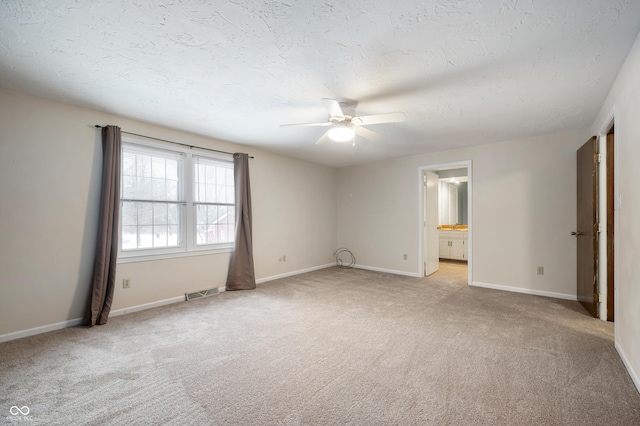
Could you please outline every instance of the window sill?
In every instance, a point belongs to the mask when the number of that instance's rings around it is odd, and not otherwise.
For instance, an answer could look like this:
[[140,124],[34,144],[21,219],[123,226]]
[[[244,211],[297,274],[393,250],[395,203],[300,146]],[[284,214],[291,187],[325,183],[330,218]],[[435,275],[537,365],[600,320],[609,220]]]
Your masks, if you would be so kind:
[[169,253],[146,255],[123,257],[118,257],[117,264],[133,263],[178,258],[199,256],[229,253],[233,252],[233,246],[213,249],[188,251],[175,253]]

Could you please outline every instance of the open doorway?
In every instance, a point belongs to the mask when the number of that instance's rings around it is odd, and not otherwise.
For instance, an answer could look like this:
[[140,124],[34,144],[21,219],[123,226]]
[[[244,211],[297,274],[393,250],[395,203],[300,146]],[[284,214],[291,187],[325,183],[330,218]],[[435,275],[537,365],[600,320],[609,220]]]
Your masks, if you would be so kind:
[[419,247],[420,257],[419,272],[420,276],[428,276],[438,271],[444,262],[455,264],[459,270],[462,265],[466,269],[467,283],[472,282],[472,229],[471,225],[472,213],[472,184],[471,161],[459,162],[419,167],[419,216],[420,220]]

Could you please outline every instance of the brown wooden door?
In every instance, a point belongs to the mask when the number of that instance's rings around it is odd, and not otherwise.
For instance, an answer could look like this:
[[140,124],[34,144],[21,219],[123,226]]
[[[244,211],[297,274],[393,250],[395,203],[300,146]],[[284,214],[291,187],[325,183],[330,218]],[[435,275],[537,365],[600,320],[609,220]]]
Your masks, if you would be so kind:
[[577,151],[577,232],[571,233],[577,237],[577,294],[578,300],[594,318],[598,316],[598,281],[598,266],[597,262],[598,249],[598,161],[597,140],[595,135]]

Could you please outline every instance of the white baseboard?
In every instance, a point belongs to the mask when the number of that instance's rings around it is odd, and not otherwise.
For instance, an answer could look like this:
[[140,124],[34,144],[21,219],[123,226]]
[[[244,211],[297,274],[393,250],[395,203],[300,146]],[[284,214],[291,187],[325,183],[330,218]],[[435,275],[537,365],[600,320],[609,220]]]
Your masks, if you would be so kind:
[[378,272],[388,273],[390,274],[406,276],[420,278],[420,276],[418,273],[414,273],[403,271],[389,269],[374,267],[363,265],[362,265],[357,264],[352,267],[359,269],[368,270]]
[[19,331],[0,335],[0,343],[12,340],[18,339],[65,328],[80,325],[82,324],[82,318],[77,318],[75,319],[69,320],[57,323],[47,325]]
[[526,294],[555,298],[574,301],[577,301],[577,296],[568,294],[550,292],[530,289],[507,286],[493,284],[489,284],[480,282],[473,282],[469,285],[473,286],[492,289],[504,291],[514,292]]
[[111,311],[108,317],[114,317],[126,314],[140,311],[166,305],[185,301],[185,296],[180,296],[158,301],[130,307]]
[[[77,326],[82,324],[82,317],[74,319],[47,325],[0,335],[0,343],[21,338],[70,327]],[[184,295],[167,299],[130,307],[110,311],[109,317],[114,317],[170,304],[185,301]],[[277,279],[291,276],[335,266],[333,263],[300,270],[256,280],[256,283],[259,284]],[[219,292],[223,292],[227,289],[223,286],[218,288]]]
[[[0,343],[31,336],[39,334],[71,327],[77,326],[82,324],[82,317],[74,319],[52,324],[0,335]],[[152,308],[183,301],[186,299],[183,296],[173,298],[145,304],[117,310],[110,312],[109,317],[113,317]]]
[[301,274],[314,271],[331,267],[336,266],[335,262],[330,264],[327,264],[290,272],[276,275],[268,277],[262,278],[256,280],[256,284],[260,284],[271,281]]
[[640,392],[640,377],[638,376],[623,350],[617,341],[615,343],[615,347],[626,368],[634,383],[638,392]]

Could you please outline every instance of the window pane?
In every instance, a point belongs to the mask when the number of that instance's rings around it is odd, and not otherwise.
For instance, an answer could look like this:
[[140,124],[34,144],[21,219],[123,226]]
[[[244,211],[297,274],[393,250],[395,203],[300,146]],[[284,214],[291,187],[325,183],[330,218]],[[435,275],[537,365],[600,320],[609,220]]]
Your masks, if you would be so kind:
[[138,226],[138,248],[153,248],[153,226]]
[[179,229],[178,225],[168,225],[168,234],[167,245],[171,247],[179,246],[179,240],[180,242],[179,233]]
[[153,199],[152,194],[152,187],[150,178],[142,177],[137,176],[136,179],[134,192],[131,198],[142,199]]
[[221,167],[216,167],[216,177],[217,185],[223,186],[226,185],[226,169]]
[[235,204],[235,190],[234,186],[227,186],[226,189],[227,198],[226,199],[226,203],[231,204]]
[[207,223],[207,212],[208,206],[204,205],[197,205],[196,208],[196,223],[199,225],[206,225]]
[[233,241],[234,237],[234,207],[208,205],[198,205],[196,209],[197,233],[197,245],[214,244]]
[[209,225],[208,228],[208,232],[207,237],[208,235],[207,242],[209,244],[214,244],[220,242],[219,239],[220,238],[219,233],[219,226],[217,225]]
[[130,195],[133,194],[135,190],[135,178],[132,176],[128,176],[124,175],[122,178],[121,184],[121,188],[122,198],[134,198]]
[[161,179],[153,179],[151,180],[152,188],[152,199],[155,200],[166,200],[166,189],[165,180]]
[[174,180],[177,181],[178,179],[178,160],[168,159],[166,161],[166,178],[170,180]]
[[226,220],[227,226],[227,242],[233,242],[235,239],[235,207],[228,207],[227,210],[227,222]]
[[194,200],[198,202],[205,202],[206,200],[206,185],[203,183],[199,183],[194,187],[196,188],[196,192],[194,196]]
[[198,169],[197,167],[198,172],[197,174],[197,178],[199,182],[206,182],[207,168],[208,167],[204,164],[198,163]]
[[121,221],[123,226],[132,225],[137,225],[137,203],[133,202],[123,202],[121,209]]
[[215,170],[216,172],[216,168],[215,166],[210,164],[205,166],[206,168],[206,176],[205,183],[208,185],[215,185],[216,183],[216,175]]
[[234,226],[235,226],[235,207],[233,206],[229,206],[228,208],[227,206],[228,216],[228,223]]
[[133,249],[137,249],[137,226],[122,226],[122,239],[121,243],[124,250]]
[[215,192],[216,188],[214,184],[209,184],[204,191],[205,197],[203,201],[210,202],[215,202],[217,201]]
[[153,178],[159,178],[164,180],[166,178],[165,167],[165,159],[163,158],[153,157],[152,162],[152,174],[151,174]]
[[153,214],[154,216],[153,221],[154,225],[166,225],[168,222],[168,205],[166,204],[155,203],[153,206]]
[[136,203],[138,206],[138,225],[152,225],[153,221],[153,203],[146,203],[140,202],[142,203]]
[[207,244],[207,229],[208,229],[207,225],[197,225],[197,238],[196,242],[198,245]]
[[178,182],[173,180],[167,180],[166,183],[166,200],[175,201],[179,200],[178,187]]
[[226,223],[227,207],[223,206],[207,205],[197,205],[196,209],[197,233],[197,245],[212,244],[220,243],[220,236],[222,231],[226,236]]
[[230,163],[208,159],[201,157],[197,157],[196,173],[194,179],[194,198],[197,202],[218,203],[226,203],[233,202],[233,169]]
[[151,177],[151,162],[152,158],[148,155],[143,155],[139,154],[137,157],[137,175],[143,177]]
[[227,227],[226,225],[220,225],[218,228],[219,233],[218,238],[219,238],[219,242],[228,242],[228,238]]
[[217,221],[219,223],[227,223],[227,219],[228,207],[224,206],[218,206],[217,209],[218,216]]
[[136,156],[132,153],[124,152],[122,158],[122,172],[124,176],[131,176],[135,175],[135,170]]
[[153,229],[154,231],[153,247],[167,247],[167,225],[154,225]]
[[169,204],[168,207],[167,223],[171,225],[179,225],[180,221],[180,206],[176,204]]
[[181,175],[183,168],[184,154],[130,144],[124,144],[123,149],[122,176],[122,198],[127,199],[154,200],[182,200]]
[[[141,249],[146,248],[174,247],[180,245],[180,214],[181,206],[177,204],[147,203],[135,202],[122,202],[121,218],[122,224],[121,246],[123,250]],[[137,226],[139,218],[141,226]]]
[[215,206],[208,206],[207,213],[207,222],[211,224],[212,224],[216,223],[218,216],[217,207]]
[[226,201],[226,186],[217,186],[217,189],[216,202],[223,203],[227,202]]

